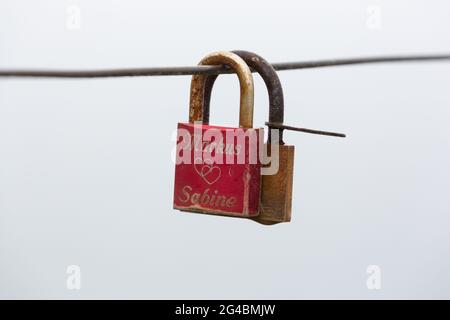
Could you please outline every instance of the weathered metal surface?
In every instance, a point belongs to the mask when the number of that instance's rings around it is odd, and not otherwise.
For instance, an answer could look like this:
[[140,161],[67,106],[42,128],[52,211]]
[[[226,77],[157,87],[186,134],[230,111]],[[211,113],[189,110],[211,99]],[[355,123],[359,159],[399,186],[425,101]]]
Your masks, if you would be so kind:
[[[240,110],[239,125],[243,128],[253,128],[253,122],[254,89],[253,78],[250,70],[245,61],[235,54],[230,52],[216,52],[208,55],[200,61],[199,65],[227,65],[236,71],[240,84]],[[199,121],[203,120],[205,82],[207,75],[194,75],[191,82],[190,103],[189,122]]]
[[[253,103],[254,95],[253,80],[250,69],[241,58],[231,52],[220,52],[207,55],[199,64],[218,65],[224,64],[235,70],[239,78],[241,90],[239,128],[230,128],[197,124],[193,122],[203,121],[204,89],[206,77],[202,75],[193,75],[191,83],[189,123],[178,123],[178,136],[181,137],[181,131],[188,132],[190,137],[194,137],[187,151],[191,163],[178,163],[175,169],[174,208],[185,211],[242,217],[254,217],[259,214],[261,182],[261,165],[259,157],[253,163],[250,158],[250,149],[259,146],[259,137],[263,135],[262,128],[253,130]],[[218,144],[216,140],[211,141],[205,138],[205,132],[212,129],[216,130],[227,140]],[[238,133],[253,134],[256,138],[256,145],[251,145],[249,139],[237,139]],[[219,155],[216,162],[206,161],[208,149],[213,144],[215,156]],[[195,133],[199,134],[198,129],[201,129],[200,144]],[[227,159],[227,153],[233,160],[231,164]],[[195,162],[199,153],[202,161]],[[243,156],[244,160],[239,162],[239,156]],[[177,156],[179,153],[179,142],[177,148]],[[229,136],[234,137],[228,142]],[[218,150],[227,150],[221,153]],[[222,146],[218,149],[217,145]]]
[[[175,172],[174,195],[174,208],[185,211],[244,217],[254,217],[259,214],[261,182],[261,165],[258,158],[256,163],[251,163],[251,158],[246,150],[250,148],[249,139],[240,142],[234,137],[232,141],[227,141],[227,146],[223,150],[239,150],[244,153],[245,159],[242,163],[238,163],[238,152],[232,154],[233,163],[227,163],[225,152],[220,156],[221,160],[216,162],[206,160],[195,163],[196,156],[195,152],[206,153],[210,143],[202,144],[192,143],[189,151],[190,163],[181,163],[176,165]],[[236,136],[236,130],[254,131],[256,137],[261,129],[228,128],[205,125],[201,125],[202,136],[205,136],[205,130],[216,129],[224,136],[228,134]],[[189,123],[178,123],[178,130],[186,130],[194,137],[194,125]],[[260,142],[258,137],[256,143]]]
[[[263,224],[272,224],[282,222],[289,222],[291,218],[293,180],[294,146],[284,145],[282,135],[284,116],[284,102],[282,86],[278,76],[274,68],[264,59],[258,55],[251,52],[238,50],[233,52],[241,57],[250,67],[258,72],[266,84],[269,95],[269,123],[276,125],[279,130],[279,139],[272,142],[271,129],[269,125],[268,143],[264,146],[270,149],[271,144],[275,144],[278,149],[278,158],[271,161],[279,161],[279,168],[276,174],[262,176],[261,204],[260,213],[254,220]],[[209,107],[212,89],[218,75],[212,75],[207,77],[204,90],[203,123],[209,123]]]
[[[253,220],[263,224],[274,224],[282,222],[289,222],[291,219],[292,195],[293,191],[293,182],[294,160],[295,147],[292,145],[279,145],[278,154],[279,169],[277,173],[273,175],[263,175],[262,178],[260,215]],[[270,143],[268,147],[270,151]]]
[[[240,50],[236,50],[231,52],[233,52],[242,58],[249,67],[257,71],[265,82],[269,95],[269,121],[276,123],[283,123],[284,119],[284,99],[282,85],[272,65],[259,55],[251,52]],[[206,77],[204,92],[203,119],[203,123],[209,123],[209,107],[212,90],[214,83],[218,76],[219,75],[212,75]],[[282,128],[279,133],[279,144],[283,145],[282,132]],[[272,140],[269,129],[268,136],[268,142]]]

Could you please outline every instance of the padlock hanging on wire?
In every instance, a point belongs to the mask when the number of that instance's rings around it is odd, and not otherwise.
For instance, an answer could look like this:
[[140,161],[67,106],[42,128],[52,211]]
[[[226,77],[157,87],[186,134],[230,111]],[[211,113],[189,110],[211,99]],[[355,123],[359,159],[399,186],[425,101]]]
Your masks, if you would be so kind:
[[[208,200],[214,195],[198,192],[192,196],[186,191],[191,191],[191,186],[185,187],[181,191],[184,197],[178,197],[179,201],[191,199],[189,208],[180,208],[177,202],[177,193],[180,169],[177,164],[175,183],[174,208],[182,210],[231,215],[251,218],[256,221],[263,224],[273,224],[281,222],[289,222],[291,218],[294,156],[294,146],[284,145],[282,133],[284,129],[299,131],[310,133],[342,137],[346,135],[336,133],[288,126],[284,125],[284,101],[281,83],[275,70],[266,60],[252,52],[238,50],[232,52],[242,58],[247,65],[258,72],[265,82],[269,95],[269,121],[265,123],[269,126],[268,141],[264,145],[263,150],[271,150],[271,153],[259,153],[267,156],[262,162],[271,166],[276,162],[276,170],[262,175],[261,190],[250,189],[253,200],[258,193],[260,197],[258,208],[250,215],[241,209],[238,214],[222,213],[220,208],[204,208],[211,203],[201,200]],[[218,75],[212,75],[207,77],[194,76],[191,84],[190,123],[202,120],[202,129],[208,129],[210,99],[213,85]],[[211,163],[203,163],[190,166],[193,168],[191,177],[197,175],[203,178],[207,177],[215,179],[219,172],[216,166]],[[254,84],[243,87],[241,82],[241,117],[248,117],[246,121],[250,124],[250,119],[242,106],[243,101],[250,101],[247,95]],[[236,189],[239,199],[245,199],[249,194],[249,187],[244,189]],[[260,134],[264,132],[260,129],[253,129]],[[246,151],[252,145],[244,145]],[[242,78],[238,71],[238,78]],[[202,188],[210,192],[209,188]],[[204,58],[201,64],[208,59]],[[251,106],[253,110],[253,97]],[[204,179],[207,184],[211,182]],[[250,107],[250,103],[245,106]]]
[[[276,147],[276,152],[268,155],[270,159],[270,163],[264,160],[262,162],[270,166],[275,162],[275,167],[279,170],[262,175],[260,213],[254,220],[263,224],[273,224],[283,222],[289,222],[291,218],[292,198],[293,188],[294,154],[295,149],[293,145],[286,145],[283,140],[283,131],[284,129],[316,134],[345,137],[345,134],[287,126],[283,124],[284,120],[284,99],[282,85],[276,71],[270,63],[260,56],[252,52],[240,50],[236,50],[231,51],[242,58],[250,68],[254,69],[261,76],[265,83],[268,91],[269,101],[269,121],[265,123],[269,126],[268,135],[268,140],[264,147],[268,152]],[[218,75],[210,75],[206,80],[204,96],[203,123],[209,123],[209,108],[212,89]]]
[[[253,128],[254,85],[251,71],[245,62],[236,54],[229,52],[217,52],[209,55],[201,60],[200,65],[220,65],[224,64],[235,70],[238,76],[241,90],[239,128],[212,126],[202,123],[203,118],[204,102],[205,75],[193,75],[191,83],[189,119],[189,123],[179,123],[177,134],[177,162],[175,170],[174,195],[174,208],[178,210],[241,217],[255,217],[259,214],[261,181],[261,164],[259,160],[257,147],[264,135],[263,128]],[[211,140],[205,136],[215,136]]]

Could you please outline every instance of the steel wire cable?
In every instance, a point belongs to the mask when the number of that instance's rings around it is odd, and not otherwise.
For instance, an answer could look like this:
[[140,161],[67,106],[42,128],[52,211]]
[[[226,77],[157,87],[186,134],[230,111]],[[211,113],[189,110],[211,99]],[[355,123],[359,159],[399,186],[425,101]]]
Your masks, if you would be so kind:
[[[178,67],[161,67],[139,68],[113,69],[85,70],[55,70],[21,69],[0,69],[0,77],[26,77],[49,78],[96,78],[119,77],[158,76],[178,76],[200,74],[204,74],[211,75],[227,73],[234,73],[232,69],[222,66],[182,66]],[[385,63],[408,62],[420,62],[431,61],[450,60],[450,54],[435,54],[431,55],[404,55],[382,56],[334,59],[309,61],[272,63],[273,67],[278,71],[317,68],[337,66],[366,64]]]

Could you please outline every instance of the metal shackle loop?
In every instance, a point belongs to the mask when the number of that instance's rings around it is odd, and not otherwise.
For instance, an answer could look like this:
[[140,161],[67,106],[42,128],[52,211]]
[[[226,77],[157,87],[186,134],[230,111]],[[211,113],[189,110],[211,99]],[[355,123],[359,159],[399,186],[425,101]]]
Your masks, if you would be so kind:
[[[253,78],[250,69],[241,57],[231,52],[221,51],[207,55],[200,61],[199,65],[224,65],[228,66],[236,72],[240,83],[240,107],[239,126],[243,128],[253,128],[254,87]],[[191,80],[190,97],[190,103],[189,122],[201,121],[206,124],[204,115],[205,105],[204,95],[207,76],[205,75],[194,75]],[[208,110],[209,108],[209,100],[208,102]]]
[[[283,91],[281,83],[275,69],[274,69],[270,63],[260,56],[252,52],[240,50],[235,50],[234,53],[243,59],[248,66],[258,72],[266,84],[269,96],[269,123],[274,123],[282,125],[284,121],[284,102]],[[217,78],[217,75],[211,75],[207,77],[204,92],[203,119],[203,123],[207,124],[209,121],[210,102],[211,94],[214,83]],[[282,135],[283,129],[280,127],[278,144],[284,144],[283,142]],[[268,142],[272,142],[272,138],[269,129]]]

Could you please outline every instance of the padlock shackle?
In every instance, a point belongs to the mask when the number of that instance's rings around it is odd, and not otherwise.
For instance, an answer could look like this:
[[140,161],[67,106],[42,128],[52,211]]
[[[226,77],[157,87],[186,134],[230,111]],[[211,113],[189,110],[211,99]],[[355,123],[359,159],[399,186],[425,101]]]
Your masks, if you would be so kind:
[[[240,50],[231,51],[242,58],[248,66],[258,72],[266,84],[269,96],[269,123],[276,123],[282,125],[284,121],[284,99],[282,86],[276,71],[269,62],[260,56],[252,52]],[[203,117],[203,123],[208,125],[209,121],[210,101],[213,86],[218,75],[209,75],[206,80],[204,92]],[[279,144],[284,144],[282,139],[283,128],[279,128]],[[269,129],[268,142],[272,142],[271,133]]]
[[[243,128],[253,128],[254,88],[253,77],[250,69],[243,59],[231,52],[221,51],[209,54],[200,61],[199,65],[225,65],[233,69],[237,74],[240,84],[240,107],[239,126]],[[194,75],[191,80],[190,97],[190,103],[189,122],[201,121],[204,123],[208,123],[209,119],[205,119],[205,113],[204,115],[205,105],[204,95],[207,76],[205,75]],[[209,99],[208,101],[208,113],[209,111]]]

